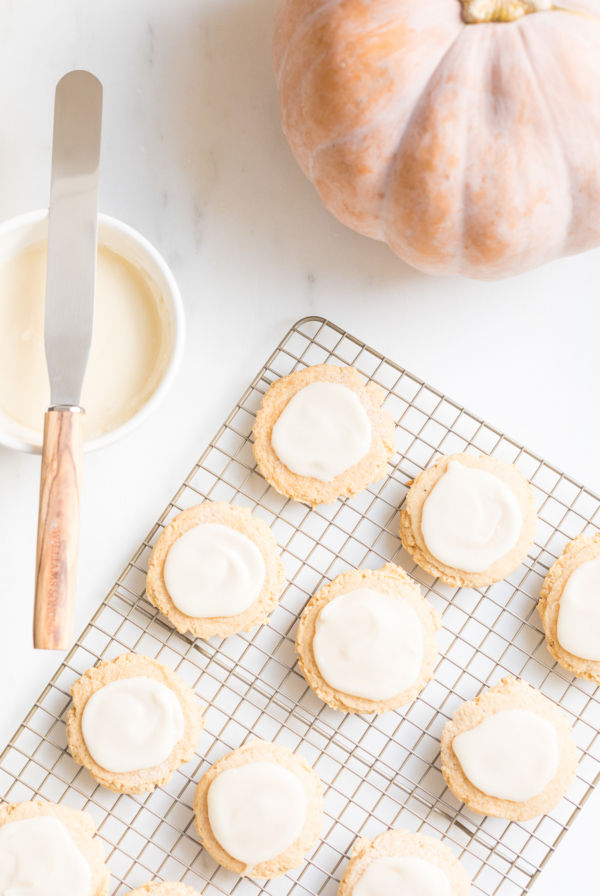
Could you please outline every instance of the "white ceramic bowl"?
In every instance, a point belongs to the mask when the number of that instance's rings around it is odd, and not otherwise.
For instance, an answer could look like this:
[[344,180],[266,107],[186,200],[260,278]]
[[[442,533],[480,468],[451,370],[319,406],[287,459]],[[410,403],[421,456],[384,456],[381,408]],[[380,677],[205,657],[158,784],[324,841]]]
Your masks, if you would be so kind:
[[[107,215],[98,214],[98,241],[141,268],[162,294],[169,315],[172,342],[170,359],[160,383],[148,401],[129,419],[119,427],[99,437],[86,441],[84,451],[90,451],[106,446],[127,435],[149,417],[165,396],[173,382],[182,359],[185,339],[185,320],[182,300],[175,280],[165,261],[153,246],[143,236],[127,225]],[[33,244],[48,237],[48,209],[41,209],[12,218],[0,225],[0,264]],[[41,434],[38,439],[31,437],[21,425],[4,415],[0,415],[0,444],[13,449],[29,453],[41,453]]]

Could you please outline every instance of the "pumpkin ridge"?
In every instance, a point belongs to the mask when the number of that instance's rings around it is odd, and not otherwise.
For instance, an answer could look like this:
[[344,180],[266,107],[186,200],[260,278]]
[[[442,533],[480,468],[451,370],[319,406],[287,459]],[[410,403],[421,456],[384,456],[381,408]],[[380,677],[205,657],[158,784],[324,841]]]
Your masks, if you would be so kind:
[[[470,113],[479,114],[478,109],[467,103],[452,111],[462,126],[453,145],[453,153],[458,162],[454,169],[456,176],[456,186],[453,194],[445,193],[449,204],[445,209],[437,202],[433,202],[433,218],[430,209],[404,220],[398,232],[398,239],[393,239],[396,223],[392,220],[392,233],[388,241],[393,250],[412,265],[427,272],[447,275],[458,274],[464,275],[475,266],[489,268],[502,262],[510,248],[509,242],[495,223],[480,217],[478,206],[467,172],[474,159],[469,145]],[[444,90],[444,82],[433,85],[430,95],[424,94],[414,111],[415,117],[422,114],[430,118],[424,128],[425,139],[419,139],[407,148],[403,161],[407,164],[396,166],[399,184],[395,193],[390,192],[389,201],[393,203],[397,212],[414,207],[415,200],[410,188],[413,160],[418,159],[418,173],[425,184],[428,180],[426,161],[432,159],[431,171],[436,177],[436,147],[444,146],[443,122],[436,118],[436,109],[444,106],[445,100],[434,94],[436,89]],[[460,56],[466,53],[478,53],[481,62],[487,59],[495,30],[482,29],[477,32],[467,29],[460,34],[469,35],[467,47],[457,47],[457,40],[448,50]],[[447,224],[449,214],[451,217],[451,244],[443,232]],[[407,130],[406,140],[413,140],[420,129],[413,126],[412,132]],[[451,72],[455,61],[451,59],[449,63]],[[431,206],[429,194],[425,193],[426,200]],[[403,153],[400,145],[397,156]]]
[[[330,0],[330,2],[323,2],[315,12],[309,17],[310,23],[310,28],[297,28],[287,46],[284,55],[287,63],[287,57],[296,38],[300,39],[306,31],[310,31],[322,16],[326,21],[332,10],[343,5],[347,0]],[[308,75],[332,52],[332,47],[328,45],[312,58],[310,65],[303,70],[302,75],[303,81],[308,79]],[[336,137],[317,146],[311,152],[311,160],[307,167],[312,173],[312,159],[319,150],[328,146],[333,146],[340,138]],[[284,133],[286,132],[287,118],[280,102],[280,114]],[[285,67],[283,64],[280,69],[280,75],[276,86],[280,87],[281,78]],[[381,25],[373,29],[372,33],[375,34],[382,29]],[[307,172],[307,176],[314,183],[313,175]],[[280,11],[285,4],[285,0],[280,7]]]
[[[304,77],[307,77],[322,60],[328,51],[323,49],[323,52],[315,56],[310,65],[306,67],[303,73]],[[287,116],[284,109],[282,111],[280,116],[281,118],[282,127],[287,138]],[[312,161],[315,151],[314,149],[310,156],[310,160],[307,166],[308,171],[312,169]],[[307,170],[307,177],[314,183],[311,173],[310,175]]]
[[[303,33],[313,27],[315,21],[320,15],[341,4],[344,0],[329,0],[329,2],[324,3],[309,16],[302,20],[302,25],[296,29],[290,40],[288,41],[279,67],[279,71],[274,70],[275,80],[278,87],[280,82],[282,73],[284,68],[290,51],[296,39],[302,37]],[[284,5],[282,2],[277,11],[277,16],[275,24],[274,34],[275,40],[277,35],[278,20]]]
[[[379,205],[379,213],[383,225],[382,229],[385,234],[387,230],[387,222],[386,205],[391,201],[389,186],[394,173],[396,162],[404,137],[410,126],[422,100],[439,70],[466,28],[466,24],[462,23],[461,30],[453,39],[439,59],[427,78],[411,112],[393,142],[394,149],[389,158],[384,175],[381,180],[381,191],[382,195]],[[307,175],[319,192],[313,173],[314,163],[316,156],[330,147],[336,145],[341,146],[349,143],[355,139],[357,135],[367,135],[373,127],[373,121],[369,121],[363,128],[355,129],[345,137],[336,137],[315,147],[310,156],[307,168]],[[387,236],[381,236],[376,238],[387,243]],[[311,70],[317,59],[314,59],[307,71]],[[386,109],[381,111],[382,115],[388,114],[390,110]]]
[[[505,257],[510,247],[509,242],[503,241],[499,231],[494,228],[494,244],[499,247],[495,257],[491,256],[489,250],[489,237],[487,248],[484,240],[478,239],[480,223],[475,215],[469,227],[464,224],[468,217],[463,212],[463,230],[460,243],[466,250],[467,256],[473,260],[477,257],[479,265],[483,262],[487,264],[495,263]],[[554,118],[543,94],[539,89],[539,81],[535,69],[524,42],[525,23],[518,22],[519,27],[515,29],[514,34],[519,43],[532,80],[538,88],[538,93],[541,97],[541,107],[544,111],[545,118],[551,123],[554,131]],[[517,207],[511,210],[513,222],[520,213]],[[557,253],[553,252],[552,256],[545,255],[544,263],[554,259]],[[464,198],[469,199],[470,186],[467,181]],[[511,221],[508,207],[505,211],[505,224]],[[529,211],[541,202],[544,197],[540,197],[530,206]],[[520,248],[513,246],[513,253],[519,254]],[[463,273],[461,266],[459,266],[457,273]],[[474,240],[473,232],[477,235]],[[464,201],[464,208],[468,204]]]
[[[396,171],[396,166],[400,156],[403,143],[421,108],[436,77],[447,61],[448,56],[456,50],[456,46],[465,32],[466,24],[463,24],[463,28],[455,37],[439,60],[435,68],[431,73],[412,110],[408,117],[404,128],[396,144],[396,148],[391,158],[385,177],[385,188],[381,211],[386,236],[384,241],[389,242],[389,236],[387,207],[392,201],[393,196],[390,188],[393,177]],[[461,237],[458,241],[459,245],[463,243],[465,220],[464,202],[461,207],[462,212],[460,225]],[[464,150],[461,154],[463,172],[467,163],[468,153]],[[466,129],[465,127],[464,141],[466,145]]]
[[[362,127],[354,129],[351,134],[344,136],[337,136],[316,146],[311,154],[308,165],[309,173],[309,179],[314,183],[312,173],[314,157],[319,153],[335,145],[343,145],[351,142],[358,136],[367,136],[369,132],[373,129],[374,120],[371,120]],[[439,67],[443,62],[446,55],[460,35],[460,33],[452,42],[441,57],[425,83],[415,106],[416,107],[420,101],[421,97],[427,90],[432,79],[435,75]],[[402,132],[394,143],[396,148],[390,159],[390,165],[392,165],[405,132],[411,122],[414,111],[407,118]],[[322,55],[315,58],[311,64],[306,70],[307,74],[322,59]],[[380,116],[389,114],[389,108],[381,110]]]
[[[574,215],[572,196],[576,187],[565,152],[560,125],[557,121],[553,108],[546,95],[532,58],[530,49],[524,29],[519,29],[519,35],[524,50],[524,54],[530,69],[532,78],[537,86],[540,99],[553,126],[555,137],[560,148],[560,152],[569,187],[567,194],[569,199],[570,209],[568,224],[564,229],[562,244],[564,246],[572,226]],[[560,257],[554,254],[553,258]]]

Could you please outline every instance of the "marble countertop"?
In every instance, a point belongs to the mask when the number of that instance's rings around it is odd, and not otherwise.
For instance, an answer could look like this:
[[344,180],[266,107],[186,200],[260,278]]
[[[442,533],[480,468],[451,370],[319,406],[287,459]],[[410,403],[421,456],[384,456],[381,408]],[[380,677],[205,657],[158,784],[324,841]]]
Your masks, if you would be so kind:
[[[276,0],[54,0],[7,0],[0,10],[0,220],[48,204],[54,86],[67,70],[86,67],[103,81],[105,103],[100,208],[138,229],[162,251],[179,282],[187,313],[189,334],[183,369],[168,399],[152,419],[126,440],[86,458],[76,631],[81,630],[151,525],[246,386],[293,322],[312,313],[329,318],[521,441],[598,492],[600,485],[598,402],[593,390],[599,374],[600,250],[558,262],[513,280],[491,283],[425,276],[399,261],[387,247],[349,231],[329,215],[295,163],[280,129],[270,58],[270,43]],[[60,661],[60,655],[32,652],[31,631],[39,459],[0,449],[0,549],[2,561],[1,745],[8,740]],[[600,793],[594,794],[533,891],[536,896],[555,896],[567,892],[592,893],[597,887],[597,833],[600,822]]]

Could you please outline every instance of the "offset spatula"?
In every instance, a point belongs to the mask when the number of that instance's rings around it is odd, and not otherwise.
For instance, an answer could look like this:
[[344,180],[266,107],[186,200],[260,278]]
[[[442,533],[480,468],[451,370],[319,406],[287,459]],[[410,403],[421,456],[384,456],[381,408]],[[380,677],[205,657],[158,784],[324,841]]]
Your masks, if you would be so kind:
[[51,406],[45,414],[37,543],[34,642],[36,648],[64,650],[69,648],[72,640],[79,530],[80,500],[84,429],[84,409],[80,406],[82,389],[92,338],[96,273],[98,192],[102,99],[102,86],[94,76],[84,71],[73,71],[62,78],[56,87],[53,143],[45,314],[45,349],[51,389]]

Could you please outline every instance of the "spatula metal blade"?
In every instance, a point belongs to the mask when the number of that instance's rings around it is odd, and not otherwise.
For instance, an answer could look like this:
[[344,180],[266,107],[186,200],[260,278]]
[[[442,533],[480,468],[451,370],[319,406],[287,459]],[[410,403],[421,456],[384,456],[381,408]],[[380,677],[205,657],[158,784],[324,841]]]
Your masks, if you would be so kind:
[[80,405],[82,388],[92,339],[96,274],[98,193],[102,102],[102,86],[94,76],[85,71],[71,71],[60,80],[56,89],[54,122],[45,314],[45,348],[50,382],[52,406]]

